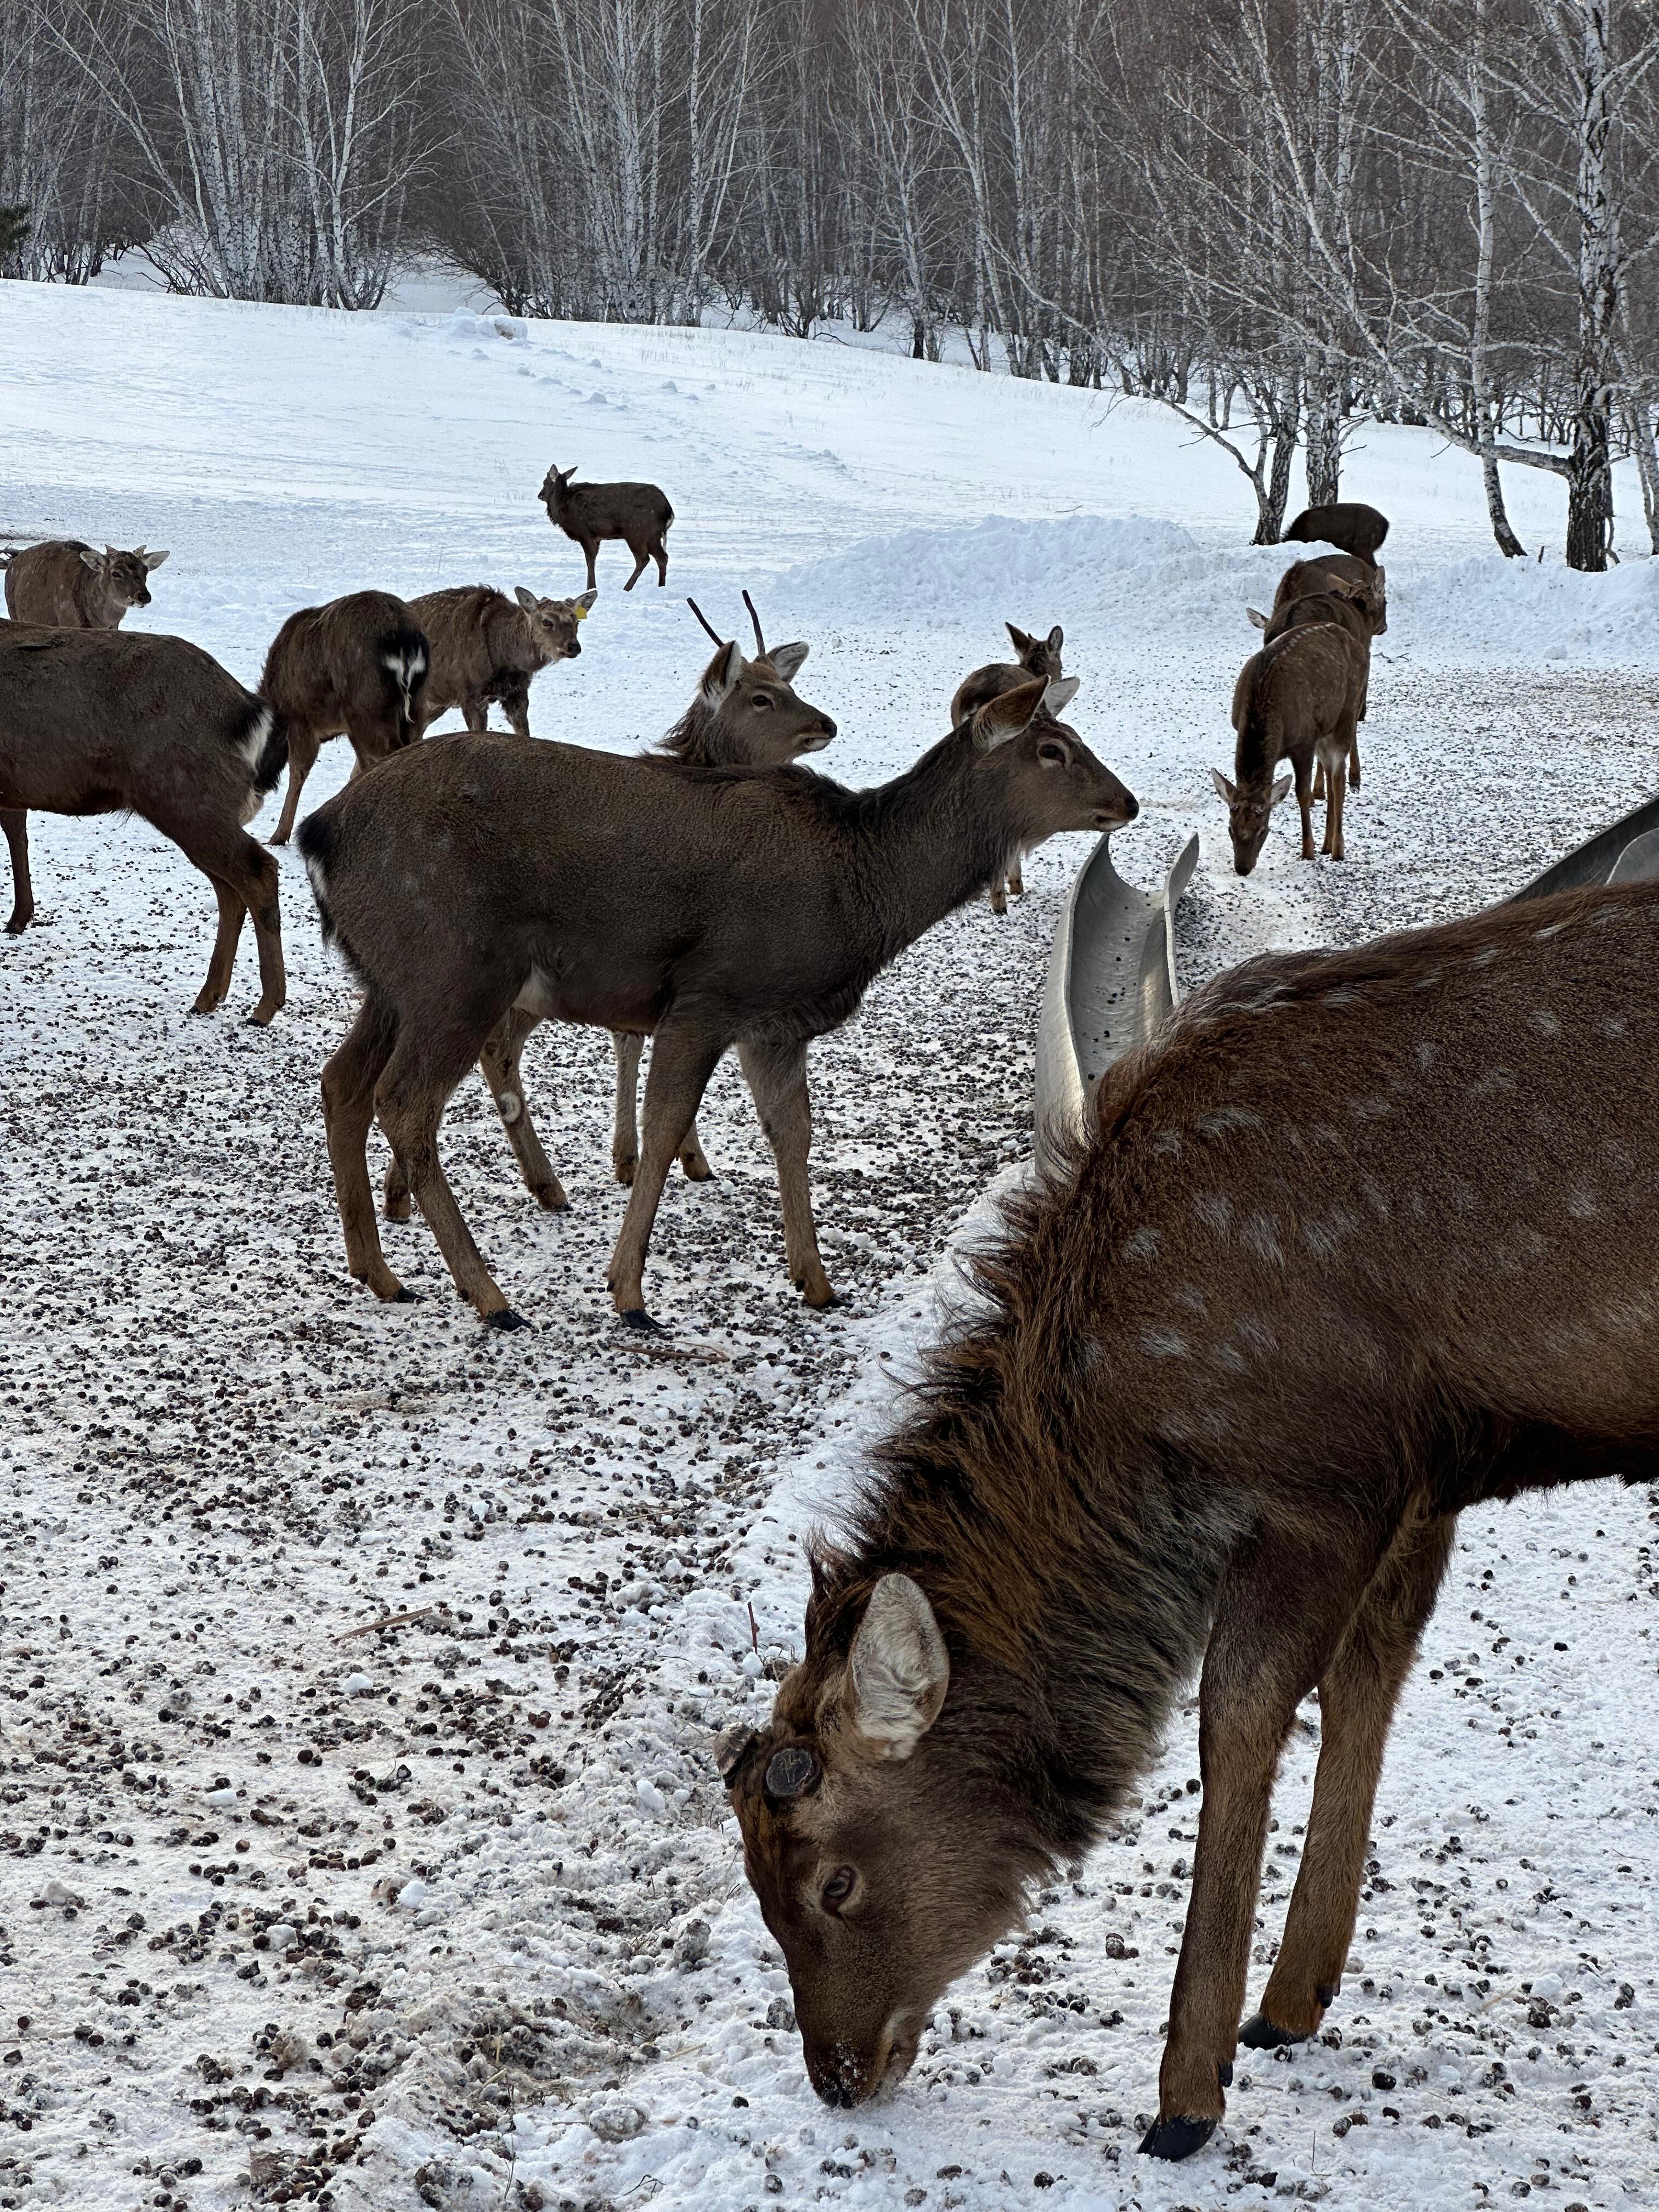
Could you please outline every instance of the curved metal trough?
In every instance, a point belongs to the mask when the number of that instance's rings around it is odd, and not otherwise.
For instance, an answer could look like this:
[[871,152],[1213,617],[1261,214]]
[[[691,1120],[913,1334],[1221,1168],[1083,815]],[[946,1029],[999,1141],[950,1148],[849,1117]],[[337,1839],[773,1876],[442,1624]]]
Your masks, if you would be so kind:
[[1522,902],[1565,890],[1610,883],[1659,879],[1659,794],[1656,794],[1547,868],[1504,902]]
[[1035,1150],[1039,1170],[1052,1164],[1054,1135],[1082,1127],[1090,1102],[1101,1079],[1114,1060],[1147,1041],[1178,1002],[1173,925],[1175,908],[1196,869],[1200,841],[1193,835],[1170,870],[1158,893],[1148,895],[1123,880],[1114,866],[1106,836],[1077,876],[1056,928],[1043,989],[1036,1049]]

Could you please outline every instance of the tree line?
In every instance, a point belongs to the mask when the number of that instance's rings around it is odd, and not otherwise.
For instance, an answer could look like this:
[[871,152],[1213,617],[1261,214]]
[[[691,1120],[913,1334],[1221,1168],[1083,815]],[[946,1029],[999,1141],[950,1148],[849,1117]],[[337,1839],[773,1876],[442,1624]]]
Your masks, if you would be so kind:
[[1156,10],[1135,0],[0,0],[0,274],[81,283],[111,254],[139,243],[175,289],[217,296],[372,308],[404,257],[438,252],[525,314],[646,321],[749,316],[800,338],[834,321],[866,331],[896,317],[918,358],[961,332],[976,365],[1148,398],[1170,408],[1231,457],[1251,487],[1259,542],[1278,539],[1298,450],[1314,504],[1340,495],[1344,444],[1366,419],[1427,424],[1480,468],[1498,544],[1523,551],[1504,507],[1504,467],[1547,468],[1565,480],[1570,562],[1600,568],[1613,553],[1613,460],[1634,456],[1650,541],[1658,550],[1659,21],[1648,0],[1170,0]]

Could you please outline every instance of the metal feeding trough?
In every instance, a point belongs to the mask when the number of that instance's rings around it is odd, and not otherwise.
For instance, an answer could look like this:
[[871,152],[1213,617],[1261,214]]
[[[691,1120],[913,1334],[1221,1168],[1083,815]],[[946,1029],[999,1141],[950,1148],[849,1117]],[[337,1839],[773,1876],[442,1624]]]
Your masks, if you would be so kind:
[[1659,795],[1653,796],[1572,850],[1526,884],[1506,902],[1522,902],[1571,890],[1608,884],[1659,879]]
[[1195,834],[1188,841],[1157,893],[1148,895],[1122,879],[1112,863],[1109,836],[1103,836],[1072,887],[1055,932],[1043,989],[1036,1052],[1036,1156],[1040,1170],[1052,1164],[1052,1136],[1082,1127],[1096,1088],[1111,1063],[1147,1041],[1179,1002],[1172,931],[1175,909],[1196,868],[1200,842]]

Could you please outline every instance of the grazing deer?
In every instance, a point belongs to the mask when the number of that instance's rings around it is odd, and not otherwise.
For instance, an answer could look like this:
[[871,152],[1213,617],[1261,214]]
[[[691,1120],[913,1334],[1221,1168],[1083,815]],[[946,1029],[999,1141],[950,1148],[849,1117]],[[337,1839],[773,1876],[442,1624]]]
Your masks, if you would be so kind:
[[520,737],[529,738],[528,702],[530,681],[544,668],[582,652],[578,631],[598,597],[594,590],[569,599],[544,599],[520,586],[513,600],[492,586],[480,585],[440,590],[410,600],[408,611],[428,641],[429,661],[422,712],[422,729],[453,708],[459,707],[469,730],[486,730],[490,702],[501,702],[511,727]]
[[[1652,1067],[1659,1046],[1659,889],[1639,885],[1565,894],[1338,953],[1265,956],[1217,978],[1100,1085],[1095,1138],[1055,1179],[1008,1207],[1005,1237],[975,1263],[984,1304],[934,1356],[920,1405],[879,1447],[842,1547],[815,1560],[801,1662],[784,1679],[763,1732],[732,1732],[717,1748],[765,1923],[786,1955],[810,2078],[828,2103],[850,2106],[903,2074],[946,1987],[1022,1918],[1034,1888],[1100,1844],[1200,1662],[1199,1838],[1153,2122],[1140,2148],[1168,2159],[1195,2151],[1221,2120],[1237,2045],[1267,2048],[1315,2035],[1346,1969],[1389,1721],[1436,1599],[1462,1510],[1571,1480],[1659,1479],[1659,1181],[1652,1141]],[[1301,1700],[1317,1687],[1322,1733],[1310,1817],[1281,1945],[1255,2014],[1240,2031],[1273,1778]]]
[[[1386,572],[1343,554],[1318,560],[1296,562],[1282,575],[1269,616],[1247,608],[1249,622],[1264,632],[1264,643],[1270,643],[1288,629],[1301,623],[1334,622],[1350,629],[1363,647],[1366,668],[1356,720],[1363,722],[1367,714],[1370,641],[1387,631]],[[1361,787],[1361,766],[1356,732],[1348,758],[1348,781],[1352,789]],[[1316,769],[1313,797],[1316,803],[1328,796],[1323,765]]]
[[665,495],[654,484],[634,483],[572,484],[576,470],[550,467],[538,495],[551,522],[584,550],[588,589],[596,589],[596,560],[601,542],[624,540],[635,559],[635,568],[623,588],[630,592],[650,560],[658,564],[659,586],[666,585],[666,536],[675,514]]
[[282,717],[289,734],[289,781],[273,845],[284,844],[291,835],[300,798],[323,743],[344,733],[353,744],[357,774],[418,738],[423,726],[429,654],[427,641],[409,605],[389,592],[364,590],[291,615],[280,629],[267,655],[260,689]]
[[1332,544],[1367,565],[1375,566],[1376,553],[1389,533],[1389,520],[1374,507],[1358,502],[1338,502],[1303,510],[1284,532],[1284,539],[1290,542]]
[[1236,871],[1242,877],[1252,872],[1267,835],[1272,812],[1291,787],[1292,775],[1273,779],[1279,761],[1290,760],[1301,815],[1303,859],[1315,859],[1310,813],[1316,762],[1328,772],[1328,786],[1323,851],[1335,860],[1344,859],[1343,813],[1346,775],[1368,665],[1368,647],[1347,626],[1329,622],[1291,629],[1247,661],[1236,686],[1231,714],[1236,738],[1234,781],[1212,769],[1215,787],[1227,805]]
[[[746,660],[733,641],[723,641],[690,600],[698,621],[720,648],[687,711],[660,740],[659,756],[694,767],[763,769],[826,747],[836,732],[834,721],[793,692],[792,682],[810,651],[805,641],[767,648],[752,599],[743,593],[756,635],[757,658]],[[563,1210],[568,1200],[534,1128],[521,1072],[521,1052],[541,1017],[516,1007],[506,1015],[480,1054],[480,1063],[526,1187],[546,1210]],[[617,1031],[614,1037],[617,1073],[612,1158],[617,1182],[631,1184],[639,1157],[636,1113],[642,1034]],[[386,1168],[383,1207],[389,1219],[409,1218],[411,1194],[396,1155]],[[680,1163],[689,1180],[707,1181],[713,1174],[701,1146],[694,1117],[679,1150]]]
[[131,811],[171,840],[212,882],[220,913],[215,947],[195,1012],[212,1012],[228,994],[244,914],[251,914],[258,949],[263,996],[250,1019],[267,1024],[286,1000],[276,864],[244,830],[281,774],[287,748],[277,716],[206,653],[184,640],[165,635],[0,623],[0,822],[13,862],[14,908],[7,930],[21,933],[34,914],[27,837],[27,810],[78,815]]
[[647,1327],[641,1277],[661,1188],[717,1062],[734,1045],[777,1163],[788,1273],[812,1307],[834,1298],[818,1251],[808,1186],[807,1045],[851,1017],[872,978],[927,929],[984,887],[1011,848],[1068,830],[1109,830],[1134,817],[1135,800],[1079,740],[1039,713],[1066,703],[1073,687],[1035,682],[990,702],[902,775],[876,789],[852,792],[798,767],[738,773],[470,736],[441,738],[350,786],[306,820],[299,840],[326,931],[337,937],[367,991],[356,1023],[323,1073],[324,1112],[350,1273],[386,1300],[405,1296],[380,1249],[364,1155],[370,1121],[378,1117],[458,1285],[487,1323],[517,1322],[478,1253],[442,1173],[435,1137],[446,1101],[509,1010],[652,1035],[643,1146],[608,1276],[617,1310],[631,1325]]
[[63,628],[118,628],[131,607],[151,604],[148,576],[169,557],[166,549],[149,551],[141,545],[129,551],[106,546],[101,553],[81,541],[45,541],[0,556],[4,566],[7,615],[18,622]]
[[[1054,625],[1044,638],[1036,637],[1008,621],[1006,625],[1017,655],[1017,663],[988,664],[971,672],[958,688],[951,702],[952,728],[967,720],[981,704],[1036,677],[1058,679],[1064,675],[1061,655],[1065,635],[1060,625]],[[990,902],[994,913],[1006,914],[1007,895],[1024,896],[1021,854],[1014,853],[1005,872],[1000,872],[991,887]]]

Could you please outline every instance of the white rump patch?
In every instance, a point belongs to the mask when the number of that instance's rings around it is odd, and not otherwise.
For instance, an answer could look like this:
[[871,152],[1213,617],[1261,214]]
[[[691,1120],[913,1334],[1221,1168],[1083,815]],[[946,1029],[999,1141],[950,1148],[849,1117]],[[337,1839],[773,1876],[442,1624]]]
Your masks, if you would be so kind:
[[273,730],[275,720],[274,713],[269,706],[261,704],[238,747],[247,764],[250,773],[257,773],[260,761]]
[[325,872],[320,860],[316,855],[306,854],[304,861],[305,869],[315,898],[320,907],[327,902]]

